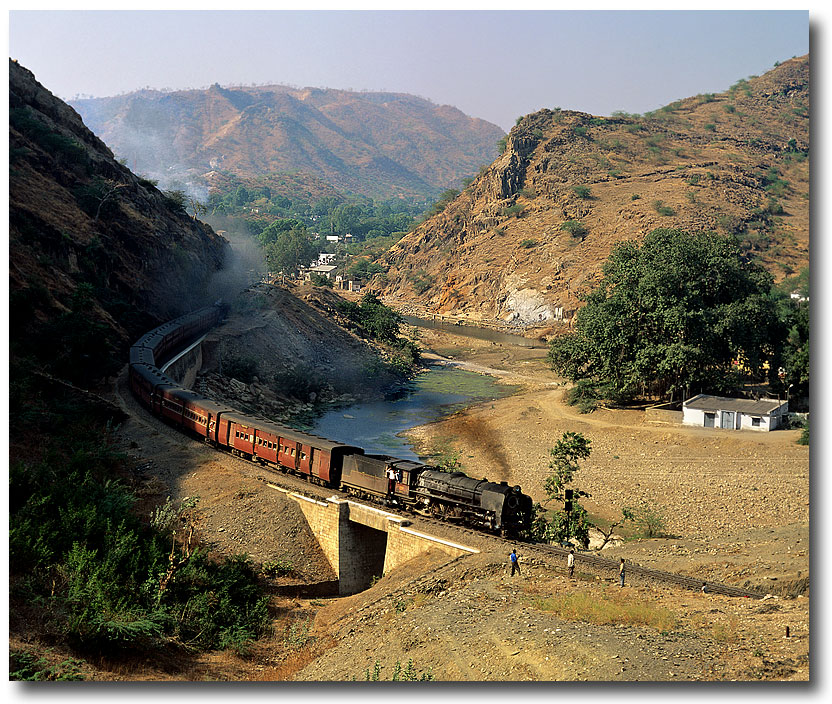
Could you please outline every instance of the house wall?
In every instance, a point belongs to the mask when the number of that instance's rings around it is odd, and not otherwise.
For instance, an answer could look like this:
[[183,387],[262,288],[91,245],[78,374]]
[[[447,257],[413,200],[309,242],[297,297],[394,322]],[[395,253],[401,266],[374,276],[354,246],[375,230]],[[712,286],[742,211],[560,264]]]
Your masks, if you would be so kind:
[[700,427],[704,427],[704,411],[700,409],[695,409],[684,407],[682,413],[683,417],[682,421],[683,425],[690,425]]
[[[763,415],[757,414],[748,414],[737,411],[734,417],[733,429],[759,431],[768,432],[781,426],[783,413],[787,412],[787,407],[783,407],[770,414]],[[705,427],[705,410],[684,407],[682,424],[697,427]],[[714,423],[714,429],[722,429],[722,410],[715,410],[716,416]],[[761,425],[754,427],[752,419],[756,417],[761,418]]]
[[[769,431],[777,427],[776,422],[776,416],[767,415],[759,416],[748,414],[743,414],[741,421],[741,430],[764,431]],[[759,417],[761,420],[760,425],[755,427],[752,423],[754,417]]]

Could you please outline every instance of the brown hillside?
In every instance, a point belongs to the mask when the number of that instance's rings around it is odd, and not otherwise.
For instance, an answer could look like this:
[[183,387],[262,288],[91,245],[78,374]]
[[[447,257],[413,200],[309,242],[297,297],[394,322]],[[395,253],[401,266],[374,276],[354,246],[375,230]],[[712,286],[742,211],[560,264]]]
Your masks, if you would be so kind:
[[71,307],[73,296],[82,285],[91,293],[93,318],[106,326],[125,345],[154,321],[162,321],[205,303],[208,280],[222,266],[227,243],[208,226],[188,216],[177,204],[150,182],[140,179],[115,160],[109,149],[83,123],[77,113],[38,83],[32,73],[12,60],[9,65],[10,149],[9,217],[10,221],[10,293],[14,335],[22,339],[31,320],[48,321]]
[[504,153],[446,208],[399,242],[386,254],[387,283],[375,283],[385,294],[402,303],[416,301],[431,311],[461,315],[478,321],[502,320],[525,324],[541,323],[557,316],[557,308],[575,309],[579,295],[593,286],[613,245],[626,240],[639,240],[658,227],[716,231],[738,237],[749,254],[758,258],[779,279],[809,264],[809,60],[807,55],[785,62],[763,76],[741,80],[724,93],[688,97],[645,116],[621,115],[601,118],[578,112],[545,109],[525,117],[511,130]]
[[283,86],[225,88],[215,85],[208,89],[165,92],[145,90],[118,97],[77,100],[72,103],[93,131],[140,172],[154,175],[165,173],[202,182],[206,173],[218,170],[244,179],[271,174],[302,172],[324,180],[336,188],[375,197],[431,196],[492,160],[496,142],[504,133],[498,126],[466,116],[458,110],[409,95],[306,88],[297,90]]

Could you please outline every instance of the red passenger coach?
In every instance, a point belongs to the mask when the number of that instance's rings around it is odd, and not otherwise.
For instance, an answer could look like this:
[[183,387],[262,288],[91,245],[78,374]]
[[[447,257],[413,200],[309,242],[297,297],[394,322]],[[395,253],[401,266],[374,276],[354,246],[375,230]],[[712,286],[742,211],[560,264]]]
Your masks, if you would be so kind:
[[239,413],[231,412],[220,415],[219,432],[219,444],[228,447],[235,454],[242,454],[252,458],[254,454],[254,448],[256,428],[253,424],[251,419]]

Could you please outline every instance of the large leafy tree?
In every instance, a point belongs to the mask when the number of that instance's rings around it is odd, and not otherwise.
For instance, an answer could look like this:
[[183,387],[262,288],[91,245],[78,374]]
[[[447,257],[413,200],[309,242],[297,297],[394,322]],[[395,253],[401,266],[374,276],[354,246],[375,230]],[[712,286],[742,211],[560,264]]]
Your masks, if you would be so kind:
[[302,266],[308,266],[316,256],[318,251],[315,245],[310,241],[305,228],[301,227],[292,227],[294,228],[269,232],[269,240],[265,247],[265,251],[267,263],[271,271],[290,274]]
[[772,277],[760,267],[744,259],[736,242],[713,233],[690,233],[673,229],[656,229],[647,236],[641,246],[630,241],[614,248],[603,268],[603,277],[598,287],[586,296],[586,305],[577,313],[576,332],[553,340],[548,358],[554,370],[574,381],[586,378],[598,384],[609,397],[622,399],[649,392],[668,396],[702,390],[723,391],[730,383],[733,361],[738,360],[752,373],[761,374],[766,361],[775,356],[783,331],[771,292]]

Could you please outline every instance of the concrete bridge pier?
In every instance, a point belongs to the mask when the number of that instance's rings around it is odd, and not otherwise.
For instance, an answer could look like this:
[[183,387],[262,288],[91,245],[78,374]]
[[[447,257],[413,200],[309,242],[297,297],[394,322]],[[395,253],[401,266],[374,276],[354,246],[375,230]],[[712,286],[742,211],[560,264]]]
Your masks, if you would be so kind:
[[430,549],[440,549],[451,557],[480,552],[476,549],[441,539],[412,529],[408,520],[378,508],[335,497],[322,501],[291,492],[275,485],[268,485],[285,493],[297,502],[330,565],[339,578],[339,595],[354,594],[370,587],[374,578],[380,577],[405,562]]

